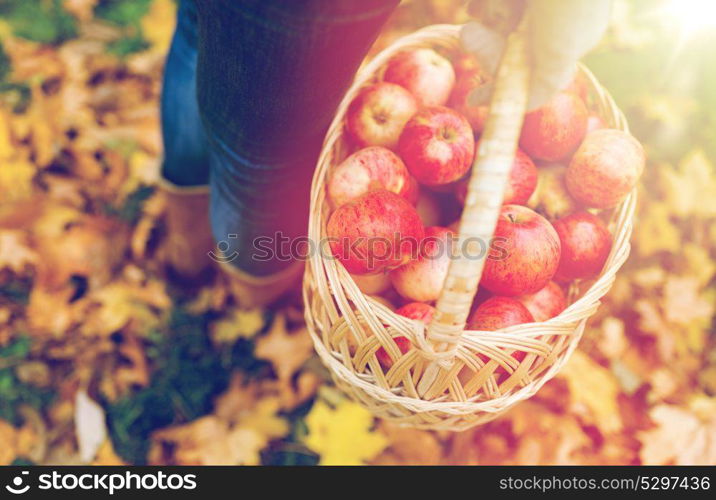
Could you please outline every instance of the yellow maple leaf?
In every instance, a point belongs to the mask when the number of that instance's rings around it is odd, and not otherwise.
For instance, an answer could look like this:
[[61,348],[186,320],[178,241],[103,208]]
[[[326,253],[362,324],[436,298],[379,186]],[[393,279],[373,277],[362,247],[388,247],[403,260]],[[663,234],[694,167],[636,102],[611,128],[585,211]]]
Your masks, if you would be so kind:
[[12,157],[15,152],[12,141],[10,122],[7,113],[0,109],[0,160],[6,160]]
[[610,371],[597,363],[581,351],[575,351],[571,359],[562,370],[560,376],[566,380],[570,390],[572,400],[578,412],[583,407],[587,410],[584,415],[596,424],[604,434],[621,431],[622,423],[617,402],[617,397],[620,392],[617,381]]
[[26,199],[32,194],[33,190],[32,182],[37,170],[33,164],[24,160],[16,159],[10,160],[2,161],[0,165],[0,196],[4,202],[19,201]]
[[118,465],[122,466],[127,464],[116,454],[111,441],[108,437],[99,448],[92,464],[93,465],[103,465],[107,466],[112,465]]
[[232,343],[241,338],[252,338],[265,326],[265,320],[264,311],[258,308],[250,309],[245,309],[235,308],[228,314],[220,319],[213,322],[210,327],[210,334],[214,342],[221,343]]
[[147,14],[142,18],[141,23],[142,33],[145,39],[149,41],[155,51],[165,53],[168,49],[174,29],[176,12],[176,4],[171,0],[154,0]]
[[671,219],[672,213],[670,206],[663,203],[651,203],[647,210],[642,210],[640,214],[636,225],[637,229],[634,235],[634,240],[639,254],[643,257],[647,257],[659,252],[664,251],[674,253],[678,252],[681,247],[681,236],[678,228]]
[[5,39],[11,37],[13,33],[13,29],[9,22],[4,19],[0,19],[0,40]]
[[702,286],[710,282],[716,273],[716,264],[711,256],[709,252],[709,248],[690,242],[686,242],[682,249],[684,273],[695,277]]
[[119,281],[113,282],[91,294],[88,299],[97,303],[99,307],[95,309],[86,317],[82,326],[82,331],[87,335],[108,335],[120,329],[130,322],[139,325],[136,331],[147,331],[158,324],[161,318],[155,309],[166,310],[171,305],[171,301],[166,293],[164,283],[156,280],[148,280],[146,284],[136,284]]
[[16,447],[17,433],[16,429],[4,420],[0,420],[0,443],[4,443],[0,448],[0,465],[8,465],[16,458]]
[[333,409],[322,400],[318,400],[312,408],[305,421],[308,428],[308,433],[304,439],[305,444],[320,456],[320,465],[360,465],[375,458],[388,444],[387,439],[381,434],[372,430],[374,422],[372,414],[361,406],[345,399]]
[[658,170],[660,185],[665,194],[665,204],[669,206],[672,212],[679,217],[685,217],[690,215],[705,216],[712,216],[716,214],[716,179],[714,175],[714,168],[702,150],[695,150],[685,156],[679,164],[676,169],[665,167]]

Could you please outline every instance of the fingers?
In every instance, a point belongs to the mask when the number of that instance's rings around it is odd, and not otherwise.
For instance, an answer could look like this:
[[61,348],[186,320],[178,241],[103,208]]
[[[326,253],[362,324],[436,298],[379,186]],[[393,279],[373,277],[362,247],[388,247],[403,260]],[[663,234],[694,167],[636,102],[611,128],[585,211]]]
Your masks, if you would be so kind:
[[611,0],[533,0],[527,4],[527,16],[530,57],[532,69],[532,76],[528,109],[533,109],[544,104],[557,92],[568,84],[574,73],[577,61],[600,41],[608,24],[611,5]]
[[[527,30],[531,74],[530,95],[528,101],[528,111],[544,104],[569,83],[574,76],[577,61],[599,42],[608,24],[612,0],[533,0],[526,2]],[[478,4],[484,16],[480,19],[486,23],[497,18],[497,27],[476,22],[467,23],[461,32],[461,41],[465,49],[476,56],[487,74],[494,75],[505,47],[504,27],[506,23],[513,27],[515,16],[497,15],[491,7],[496,3],[491,0],[477,0],[472,4]],[[491,84],[476,89],[468,98],[471,106],[487,103],[492,90]],[[522,2],[511,1],[503,3],[515,12],[522,9]],[[510,19],[509,23],[503,19]]]
[[505,47],[505,37],[499,33],[484,25],[478,22],[470,22],[463,27],[460,34],[461,42],[464,48],[471,53],[475,55],[485,72],[491,75],[495,74]]

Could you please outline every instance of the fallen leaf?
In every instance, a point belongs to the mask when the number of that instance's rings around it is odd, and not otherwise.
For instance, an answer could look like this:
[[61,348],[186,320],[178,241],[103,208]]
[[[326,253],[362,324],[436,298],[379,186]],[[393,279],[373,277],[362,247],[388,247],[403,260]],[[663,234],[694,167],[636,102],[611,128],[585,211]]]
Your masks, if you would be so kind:
[[127,465],[116,453],[112,445],[112,442],[106,438],[97,451],[95,458],[91,465],[110,466],[112,465],[117,466],[123,466]]
[[442,445],[433,432],[402,427],[390,422],[381,422],[378,431],[385,435],[389,443],[388,447],[373,463],[387,465],[388,461],[394,465],[439,465],[442,458]]
[[567,381],[575,411],[583,415],[587,421],[591,421],[605,434],[621,431],[622,424],[616,399],[620,391],[616,381],[611,372],[594,361],[581,351],[577,350],[559,375]]
[[256,341],[255,353],[256,357],[270,361],[274,368],[279,380],[289,380],[313,353],[313,345],[307,330],[304,327],[289,333],[286,328],[286,318],[281,314],[277,314],[268,332]]
[[378,454],[386,448],[388,441],[384,436],[373,429],[374,422],[373,417],[369,411],[357,404],[347,400],[342,401],[336,408],[332,408],[323,401],[319,399],[313,406],[306,418],[307,434],[304,438],[305,445],[320,455],[320,465],[360,465],[376,458]]
[[0,420],[0,441],[3,445],[0,448],[0,465],[8,465],[13,462],[16,456],[16,436],[17,432],[14,427],[4,420]]
[[640,432],[637,437],[642,444],[640,458],[645,465],[713,465],[716,461],[716,408],[711,400],[711,415],[703,417],[697,416],[691,409],[677,406],[664,404],[656,406],[650,410],[649,415],[657,426],[652,430]]
[[27,233],[19,230],[0,230],[0,269],[9,269],[19,274],[36,263],[38,256],[36,252],[31,247]]
[[107,430],[105,422],[105,414],[102,407],[89,397],[85,389],[79,389],[75,396],[75,434],[77,438],[80,458],[84,464],[91,462],[97,454],[100,447],[105,441],[107,437]]
[[168,50],[172,35],[174,30],[174,26],[172,22],[166,22],[168,18],[172,20],[176,18],[176,4],[171,0],[154,0],[147,14],[142,18],[141,22],[142,32],[144,36],[152,45],[154,50],[163,54]]
[[688,324],[694,321],[698,321],[708,324],[714,314],[715,308],[714,303],[706,298],[704,296],[699,279],[695,277],[687,277],[671,275],[666,281],[664,288],[664,297],[663,306],[665,313],[665,319],[673,323],[682,324]]
[[211,337],[213,341],[220,344],[225,343],[231,344],[240,338],[252,338],[265,327],[265,318],[264,311],[258,308],[248,309],[233,308],[227,315],[211,324]]

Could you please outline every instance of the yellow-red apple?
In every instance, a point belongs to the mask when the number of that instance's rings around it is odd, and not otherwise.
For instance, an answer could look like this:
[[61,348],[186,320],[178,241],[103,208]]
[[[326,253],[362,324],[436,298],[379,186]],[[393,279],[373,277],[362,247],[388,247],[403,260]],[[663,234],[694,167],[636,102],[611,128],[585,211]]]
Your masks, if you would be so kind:
[[417,256],[420,243],[424,237],[424,227],[415,209],[408,201],[396,194],[385,190],[375,190],[368,193],[336,209],[330,217],[327,226],[328,241],[333,254],[351,274],[362,274],[377,273],[400,266]]
[[475,144],[472,130],[466,119],[454,110],[440,106],[422,109],[406,124],[399,140],[398,151],[409,171],[419,182],[428,186],[440,186],[456,181],[465,175],[471,166],[475,151]]
[[612,238],[608,229],[599,217],[585,211],[580,211],[558,219],[553,224],[560,239],[561,247],[561,258],[554,278],[559,281],[569,281],[575,279],[586,279],[596,277],[602,269],[610,252],[612,244]]
[[401,52],[395,56],[388,62],[384,75],[384,81],[400,85],[412,93],[420,106],[432,106],[446,104],[455,82],[455,71],[450,61],[433,50],[428,48],[420,48]]
[[601,129],[589,133],[573,157],[566,172],[566,185],[571,194],[586,206],[597,208],[610,208],[616,206],[633,189],[644,170],[645,156],[642,145],[630,134],[616,129]]
[[555,95],[547,104],[525,115],[520,141],[520,147],[529,155],[534,158],[547,161],[558,161],[566,158],[572,154],[580,144],[586,132],[588,111],[582,100],[575,94],[563,91]]
[[452,255],[452,248],[455,235],[450,229],[436,226],[426,228],[424,239],[421,243],[418,258],[411,261],[390,272],[391,282],[398,293],[405,298],[421,302],[428,302],[437,300],[442,289],[443,283],[447,274]]
[[526,307],[533,317],[535,321],[540,322],[545,321],[560,314],[566,308],[567,304],[566,297],[561,287],[553,281],[549,281],[544,288],[532,294],[524,295],[515,298],[519,301]]
[[[526,204],[534,192],[537,185],[538,176],[538,172],[536,167],[532,160],[522,151],[518,149],[509,175],[508,182],[504,195],[503,204],[515,204],[522,205]],[[469,176],[457,182],[455,186],[455,194],[458,200],[464,205],[467,193],[467,187],[469,180]],[[475,148],[479,148],[479,143]]]
[[409,119],[416,113],[418,106],[416,101],[412,94],[400,85],[384,82],[379,82],[362,90],[350,104],[346,116],[346,130],[353,143],[360,147],[371,146],[383,146],[389,148],[395,148],[404,126]]
[[385,189],[402,196],[412,203],[416,203],[417,188],[402,160],[393,152],[385,147],[374,146],[358,150],[349,156],[334,169],[327,185],[328,196],[335,208],[349,202],[370,191],[378,189]]
[[497,295],[515,296],[533,293],[543,288],[554,275],[560,260],[560,240],[554,228],[546,219],[529,208],[518,205],[504,205],[500,212],[490,250],[486,260],[480,285]]

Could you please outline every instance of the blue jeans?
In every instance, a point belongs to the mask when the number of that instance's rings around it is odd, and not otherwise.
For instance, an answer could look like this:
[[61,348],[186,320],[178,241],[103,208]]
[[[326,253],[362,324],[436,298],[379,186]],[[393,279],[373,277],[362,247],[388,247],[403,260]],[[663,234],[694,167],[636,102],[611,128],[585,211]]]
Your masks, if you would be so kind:
[[213,235],[224,254],[232,257],[231,263],[252,275],[263,276],[276,272],[290,264],[284,258],[265,257],[265,250],[254,247],[256,239],[279,241],[273,237],[296,238],[305,235],[308,213],[310,181],[326,130],[342,97],[366,53],[399,0],[181,0],[177,26],[166,65],[162,98],[162,122],[165,151],[163,174],[165,179],[179,186],[210,185],[210,217]]

